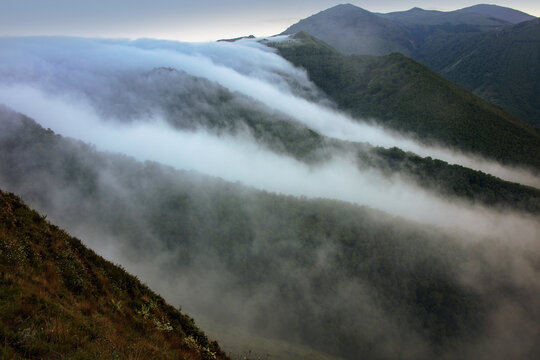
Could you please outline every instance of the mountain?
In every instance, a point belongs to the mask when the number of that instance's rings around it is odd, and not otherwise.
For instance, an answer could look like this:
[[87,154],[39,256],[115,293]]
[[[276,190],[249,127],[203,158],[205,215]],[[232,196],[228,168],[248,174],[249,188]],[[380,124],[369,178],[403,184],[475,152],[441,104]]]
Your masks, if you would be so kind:
[[421,50],[424,43],[433,37],[437,38],[455,34],[474,33],[492,30],[511,24],[512,22],[478,12],[456,11],[451,12],[431,11],[415,8],[407,11],[395,12],[384,14],[376,14],[350,4],[335,6],[304,19],[286,29],[282,34],[293,34],[304,31],[328,43],[345,54],[384,55],[397,52],[414,57],[417,51]]
[[336,6],[304,19],[285,30],[282,34],[292,34],[302,31],[307,32],[322,39],[347,54],[373,54],[380,55],[398,51],[405,54],[412,54],[413,46],[408,36],[408,31],[400,25],[380,17],[370,12],[350,4]]
[[292,37],[293,41],[272,43],[282,56],[297,66],[306,69],[312,81],[343,109],[356,117],[372,119],[390,128],[415,134],[425,141],[432,141],[507,163],[526,165],[536,170],[540,169],[540,131],[532,126],[488,103],[411,59],[397,53],[381,57],[353,55],[345,56],[325,43],[306,33],[300,33]]
[[[373,14],[352,5],[339,5],[305,19],[287,29],[284,35],[304,31],[324,41],[345,54],[382,55],[399,52],[418,61],[452,81],[525,121],[536,126],[540,123],[540,110],[537,85],[539,81],[535,70],[539,65],[539,23],[536,18],[516,10],[492,5],[478,5],[450,12],[432,11],[415,8],[405,11],[382,14]],[[357,40],[370,45],[365,47],[356,44]],[[370,37],[369,42],[362,38],[367,33]]]
[[30,209],[17,196],[0,191],[0,336],[3,340],[0,349],[1,357],[6,359],[49,358],[61,357],[102,359],[117,358],[176,359],[180,358],[201,359],[228,359],[215,342],[211,342],[195,324],[193,320],[168,304],[135,277],[90,250],[77,239],[45,220],[46,216]]
[[418,53],[417,57],[419,61],[457,84],[470,90],[479,96],[530,123],[539,126],[540,122],[540,76],[536,70],[540,63],[540,18],[518,24],[496,31],[462,37],[449,38],[442,41],[431,43]]
[[417,52],[422,50],[425,43],[453,35],[461,36],[465,34],[484,32],[502,28],[514,24],[535,19],[535,17],[516,10],[494,5],[478,5],[450,12],[427,10],[416,7],[409,10],[387,13],[372,13],[351,4],[341,4],[333,7],[301,20],[284,31],[283,34],[293,34],[304,31],[328,43],[338,50],[346,54],[377,55],[384,55],[394,52],[399,52],[407,56],[416,57]]
[[535,19],[535,17],[520,11],[505,7],[495,5],[487,4],[480,4],[468,7],[455,11],[461,13],[471,13],[482,14],[494,18],[506,21],[514,24]]
[[[54,134],[24,116],[3,112],[1,138],[0,187],[20,194],[26,201],[71,232],[83,235],[90,246],[101,249],[134,269],[171,302],[207,316],[214,322],[236,326],[250,333],[308,347],[347,359],[357,359],[360,353],[366,359],[403,358],[409,359],[478,358],[481,354],[493,355],[493,343],[506,358],[535,358],[540,352],[536,341],[539,323],[537,283],[517,275],[525,273],[535,279],[537,252],[520,236],[534,233],[537,226],[519,222],[519,216],[511,218],[526,226],[504,241],[455,228],[450,229],[409,221],[369,208],[338,201],[278,195],[188,171],[182,171],[151,162],[139,162],[127,156],[98,152],[92,146]],[[47,328],[47,311],[93,301],[92,292],[115,267],[92,256],[77,242],[68,240],[53,257],[59,289],[69,288],[53,304],[68,304],[62,307],[38,300],[48,292],[47,279],[39,265],[49,250],[37,247],[33,258],[26,244],[32,244],[34,224],[45,225],[43,217],[31,212],[19,223],[6,220],[8,230],[22,231],[23,246],[2,245],[18,258],[13,267],[32,266],[26,282],[35,290],[37,300],[8,301],[9,306],[23,306],[14,316],[26,316]],[[91,314],[112,316],[114,326],[139,319],[141,328],[155,331],[154,318],[166,329],[168,320],[173,329],[186,329],[160,300],[154,314],[152,297],[128,275],[112,276],[103,281],[104,295],[96,299],[108,305],[103,310],[84,310]],[[41,340],[39,327],[8,319],[1,326],[23,324],[12,343],[17,344]],[[86,327],[78,327],[64,340],[84,344]],[[9,296],[17,296],[9,279],[26,273],[9,271],[6,288]],[[8,214],[27,213],[14,205],[2,206]],[[42,236],[53,239],[58,232],[50,225]],[[207,343],[188,340],[197,350]],[[507,333],[519,333],[519,338],[507,339]],[[62,322],[50,322],[62,330]]]

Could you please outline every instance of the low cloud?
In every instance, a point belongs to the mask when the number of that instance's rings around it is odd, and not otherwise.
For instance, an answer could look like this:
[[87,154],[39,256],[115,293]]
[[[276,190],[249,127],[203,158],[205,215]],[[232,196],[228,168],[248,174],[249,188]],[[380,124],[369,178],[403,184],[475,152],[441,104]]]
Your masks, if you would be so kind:
[[260,145],[247,133],[235,135],[216,135],[204,130],[182,131],[173,128],[159,117],[126,123],[102,120],[89,104],[47,95],[41,91],[24,86],[0,88],[0,98],[19,111],[24,108],[25,114],[39,120],[42,126],[53,129],[63,135],[95,144],[99,150],[128,154],[140,160],[152,160],[181,169],[192,170],[259,189],[288,195],[335,199],[367,206],[414,221],[436,225],[451,229],[457,226],[462,229],[477,234],[501,237],[514,237],[517,231],[524,240],[531,241],[535,239],[540,230],[538,222],[533,218],[526,215],[475,206],[458,200],[449,200],[435,195],[397,176],[388,178],[374,170],[358,170],[353,159],[335,157],[320,165],[308,165],[292,158],[272,152]]
[[[127,115],[146,101],[146,115],[164,110],[158,108],[147,99],[148,94],[139,90],[137,84],[126,80],[153,69],[165,67],[184,71],[190,75],[207,79],[230,90],[247,96],[275,111],[280,112],[324,135],[343,140],[368,143],[388,148],[395,146],[422,156],[428,156],[488,173],[509,181],[540,187],[540,178],[526,170],[501,165],[493,161],[457,151],[423,144],[416,140],[361,120],[354,119],[336,110],[309,80],[305,72],[294,67],[267,47],[255,41],[242,41],[238,43],[185,43],[147,39],[133,41],[66,38],[0,38],[0,46],[3,50],[0,61],[3,65],[0,71],[0,82],[9,85],[25,84],[50,93],[66,96],[74,101],[81,100],[94,106],[98,112],[115,107],[115,98],[124,99],[125,107],[117,109]],[[4,94],[0,100],[10,105]],[[117,112],[113,115],[122,120],[122,115]],[[159,102],[158,106],[167,107],[167,103]],[[24,113],[24,108],[16,108]]]

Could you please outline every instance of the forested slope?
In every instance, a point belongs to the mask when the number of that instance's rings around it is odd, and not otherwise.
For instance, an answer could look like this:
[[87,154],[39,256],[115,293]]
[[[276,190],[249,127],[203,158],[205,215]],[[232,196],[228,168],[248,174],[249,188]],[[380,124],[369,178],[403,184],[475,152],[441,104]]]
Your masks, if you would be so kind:
[[417,54],[417,60],[457,84],[473,92],[477,95],[525,121],[536,126],[540,126],[540,76],[537,70],[540,64],[540,18],[495,31],[475,35],[444,38],[430,43]]
[[311,80],[342,108],[355,116],[374,120],[390,128],[415,134],[426,142],[431,141],[481,155],[505,163],[526,165],[536,170],[540,169],[540,131],[535,128],[491,105],[412,60],[400,54],[393,54],[381,57],[369,56],[346,56],[319,40],[306,33],[300,33],[294,36],[295,41],[271,43],[282,56],[294,64],[307,70]]
[[[96,152],[91,146],[60,137],[28,120],[12,120],[10,137],[4,143],[0,183],[4,189],[17,192],[28,202],[71,231],[85,235],[92,247],[107,249],[138,269],[171,301],[225,324],[234,324],[257,334],[302,344],[333,355],[355,360],[359,354],[370,359],[470,357],[486,349],[484,342],[499,341],[505,353],[514,354],[514,344],[504,341],[504,334],[493,330],[492,323],[504,319],[506,303],[527,314],[520,321],[528,324],[528,331],[522,332],[520,343],[526,354],[532,356],[540,351],[531,340],[538,334],[534,283],[514,283],[516,251],[504,244],[457,231],[450,233],[440,228],[413,223],[367,208],[330,200],[297,198],[263,192],[194,173],[174,170],[154,163],[140,163],[124,156]],[[535,259],[535,252],[528,252],[524,264]],[[132,311],[128,302],[121,307],[128,314]],[[141,311],[143,302],[134,305]],[[516,325],[504,324],[517,331]]]

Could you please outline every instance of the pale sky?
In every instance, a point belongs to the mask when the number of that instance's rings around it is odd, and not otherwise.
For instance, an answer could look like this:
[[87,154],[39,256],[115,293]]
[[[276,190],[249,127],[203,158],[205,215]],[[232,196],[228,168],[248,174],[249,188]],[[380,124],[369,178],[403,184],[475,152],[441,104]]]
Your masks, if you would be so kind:
[[[252,34],[256,36],[267,36],[279,33],[294,23],[303,18],[335,5],[348,2],[344,0],[275,0],[271,1],[249,0],[201,0],[195,1],[177,0],[0,0],[0,36],[57,35],[92,37],[135,38],[145,37],[191,41],[209,41]],[[406,10],[416,6],[426,9],[453,10],[477,4],[480,1],[457,0],[446,2],[431,0],[367,0],[359,1],[351,0],[350,3],[373,12],[386,12]],[[509,7],[528,13],[534,16],[540,16],[540,0],[497,0],[497,5]]]

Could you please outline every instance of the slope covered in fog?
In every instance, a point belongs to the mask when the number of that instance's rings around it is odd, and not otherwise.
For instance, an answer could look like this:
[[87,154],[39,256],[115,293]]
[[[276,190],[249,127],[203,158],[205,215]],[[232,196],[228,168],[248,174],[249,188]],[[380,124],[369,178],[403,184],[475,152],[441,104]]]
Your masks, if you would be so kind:
[[[0,73],[0,101],[39,120],[41,124],[63,134],[91,142],[106,150],[122,151],[112,135],[102,137],[100,132],[148,127],[165,133],[167,125],[181,132],[190,139],[191,148],[204,146],[200,140],[198,144],[192,140],[203,134],[214,138],[243,139],[281,155],[290,156],[304,163],[320,164],[333,158],[347,157],[359,151],[373,152],[369,145],[400,149],[484,172],[508,180],[538,187],[540,182],[534,175],[461,153],[460,148],[446,149],[436,145],[428,146],[403,135],[391,132],[359,118],[352,118],[339,111],[309,79],[304,71],[296,68],[267,47],[249,39],[232,44],[191,44],[153,40],[128,41],[66,38],[4,38],[0,40],[2,66]],[[453,167],[441,188],[452,189],[469,183],[466,169]],[[409,164],[406,172],[417,181],[434,172],[417,170]],[[477,196],[477,191],[468,193],[471,199],[492,202],[494,196]],[[139,147],[136,151],[146,160],[147,156]],[[444,164],[439,163],[436,167],[448,170]],[[158,147],[166,146],[167,142],[161,142]],[[432,160],[424,160],[423,167]]]
[[540,132],[535,128],[493,106],[441,77],[418,63],[399,54],[392,54],[384,57],[362,56],[345,56],[323,42],[305,33],[298,33],[295,41],[271,44],[278,49],[281,55],[296,65],[306,69],[312,81],[330,96],[341,108],[357,117],[372,118],[388,127],[416,134],[425,141],[436,141],[449,146],[478,154],[507,163],[527,165],[536,170],[540,169]]
[[17,196],[0,191],[0,336],[4,339],[0,347],[1,357],[8,359],[51,358],[52,353],[75,358],[109,359],[113,357],[175,359],[179,358],[200,359],[228,359],[215,342],[210,342],[204,333],[194,324],[193,320],[168,304],[135,277],[127,273],[120,267],[105,260],[86,247],[79,241],[45,220],[46,217],[28,208]]
[[[180,171],[149,162],[141,163],[124,156],[96,152],[91,146],[61,137],[16,114],[6,113],[3,122],[1,187],[15,192],[72,233],[86,239],[91,247],[119,262],[165,296],[168,301],[193,313],[201,313],[217,322],[234,325],[260,335],[303,344],[328,353],[355,360],[360,352],[367,358],[389,358],[477,357],[482,354],[527,358],[539,353],[533,340],[538,335],[537,292],[535,262],[539,253],[534,242],[538,230],[538,219],[509,212],[500,214],[478,206],[472,213],[466,205],[456,205],[455,213],[446,213],[442,202],[436,206],[447,221],[454,219],[454,223],[426,225],[394,217],[379,211],[338,201],[302,198],[272,194],[191,172]],[[416,195],[407,205],[407,212],[412,212],[428,199]],[[357,183],[360,192],[377,192],[377,183]],[[301,186],[308,187],[317,182],[318,172],[313,172]],[[520,339],[505,339],[507,331],[520,332]],[[274,180],[288,175],[283,167]],[[497,353],[490,351],[494,343],[498,344]],[[510,313],[517,323],[507,321]],[[387,192],[397,195],[388,184]],[[393,203],[404,201],[395,196]]]

